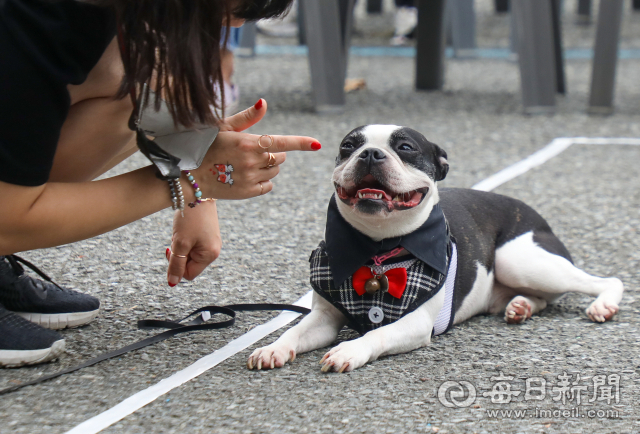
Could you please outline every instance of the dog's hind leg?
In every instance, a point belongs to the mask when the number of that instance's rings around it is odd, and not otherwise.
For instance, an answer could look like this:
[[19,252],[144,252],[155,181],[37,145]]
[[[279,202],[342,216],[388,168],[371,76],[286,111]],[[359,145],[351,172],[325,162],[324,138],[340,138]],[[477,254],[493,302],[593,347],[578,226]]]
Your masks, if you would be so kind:
[[530,296],[526,296],[518,295],[509,302],[505,309],[505,321],[510,324],[519,324],[523,323],[533,315],[544,309],[547,305],[547,301],[541,298]]
[[510,324],[519,324],[523,323],[533,315],[544,309],[547,305],[547,301],[541,298],[528,295],[527,296],[519,295],[517,291],[500,283],[501,282],[495,281],[489,301],[489,313],[496,315],[504,314],[505,321]]
[[283,367],[286,362],[295,360],[296,354],[302,353],[326,346],[333,342],[337,337],[338,333],[347,322],[343,314],[326,300],[314,292],[312,303],[312,311],[297,324],[286,332],[275,342],[270,345],[255,350],[247,360],[247,368],[252,369],[270,369]]
[[553,234],[549,232],[534,236],[533,232],[528,232],[508,242],[496,250],[495,269],[496,280],[502,284],[511,288],[518,294],[535,297],[550,301],[567,292],[578,292],[597,297],[585,312],[595,322],[603,322],[611,319],[618,311],[618,304],[622,297],[623,283],[618,278],[603,278],[590,275],[574,266],[567,257],[566,250]]

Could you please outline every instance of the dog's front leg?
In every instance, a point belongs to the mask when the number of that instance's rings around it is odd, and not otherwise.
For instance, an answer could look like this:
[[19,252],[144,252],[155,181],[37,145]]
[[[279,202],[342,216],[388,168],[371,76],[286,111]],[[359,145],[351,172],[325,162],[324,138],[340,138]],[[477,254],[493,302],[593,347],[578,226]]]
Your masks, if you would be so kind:
[[329,345],[336,339],[338,333],[347,322],[343,314],[323,298],[314,292],[313,295],[311,312],[301,320],[299,324],[285,332],[278,340],[270,345],[255,350],[248,359],[247,364],[248,369],[270,369],[282,367],[286,362],[295,360],[296,355]]
[[343,342],[326,353],[320,362],[323,366],[322,370],[326,372],[332,370],[339,372],[348,372],[358,368],[371,361],[375,360],[380,356],[407,352],[425,346],[430,343],[432,331],[436,317],[444,302],[444,290],[440,290],[434,297],[414,311],[401,318],[395,322],[371,331],[359,338],[354,340]]

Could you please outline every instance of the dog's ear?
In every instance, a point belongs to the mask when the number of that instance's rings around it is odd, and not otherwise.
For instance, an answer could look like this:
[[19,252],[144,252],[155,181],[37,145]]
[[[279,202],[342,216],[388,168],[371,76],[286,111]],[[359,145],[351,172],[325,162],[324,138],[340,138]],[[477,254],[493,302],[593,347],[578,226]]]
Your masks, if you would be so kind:
[[441,148],[437,145],[434,144],[435,150],[436,179],[434,180],[439,181],[445,179],[449,169],[449,165],[447,159],[447,153]]

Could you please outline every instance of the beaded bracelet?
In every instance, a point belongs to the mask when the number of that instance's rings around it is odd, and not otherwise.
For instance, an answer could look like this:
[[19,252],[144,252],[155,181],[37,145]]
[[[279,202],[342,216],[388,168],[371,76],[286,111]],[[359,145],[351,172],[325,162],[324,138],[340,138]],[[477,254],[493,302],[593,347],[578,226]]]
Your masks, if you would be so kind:
[[179,209],[181,213],[182,217],[184,217],[184,208],[185,202],[183,193],[179,178],[178,178],[168,180],[169,184],[172,198],[172,208],[174,211]]
[[205,201],[210,201],[214,202],[217,200],[213,198],[202,198],[202,193],[193,175],[190,174],[190,171],[186,170],[184,172],[195,191],[195,201],[188,204],[190,208],[195,208],[195,206]]

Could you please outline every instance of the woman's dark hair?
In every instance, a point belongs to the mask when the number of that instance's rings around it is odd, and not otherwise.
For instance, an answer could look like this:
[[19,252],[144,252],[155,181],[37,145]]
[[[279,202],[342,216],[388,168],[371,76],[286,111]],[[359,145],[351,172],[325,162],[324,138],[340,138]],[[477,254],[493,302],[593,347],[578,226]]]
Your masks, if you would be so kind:
[[[224,89],[221,70],[221,42],[226,43],[227,35],[222,42],[223,23],[237,17],[249,21],[280,16],[287,12],[294,0],[98,0],[94,3],[113,6],[116,12],[125,74],[118,97],[125,97],[135,88],[135,96],[139,98],[143,83],[148,83],[156,95],[155,106],[159,108],[159,95],[166,101],[175,121],[188,127],[194,123],[217,124],[224,115]],[[213,83],[218,83],[217,88],[220,94],[216,96]]]

